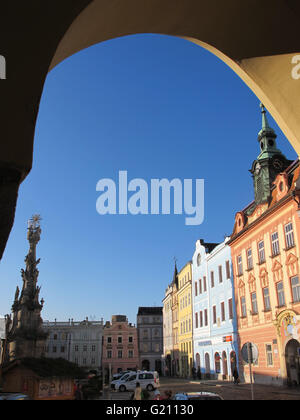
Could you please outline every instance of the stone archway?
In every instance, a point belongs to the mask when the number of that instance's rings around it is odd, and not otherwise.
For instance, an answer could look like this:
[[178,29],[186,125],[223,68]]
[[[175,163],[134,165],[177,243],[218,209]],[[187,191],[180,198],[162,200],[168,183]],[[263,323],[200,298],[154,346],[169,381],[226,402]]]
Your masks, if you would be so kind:
[[83,49],[103,41],[131,34],[154,33],[181,37],[207,49],[231,67],[264,103],[296,150],[300,155],[300,42],[298,34],[298,22],[300,14],[299,0],[278,1],[270,0],[229,0],[221,2],[217,0],[149,0],[145,2],[138,0],[44,0],[42,6],[37,0],[28,0],[20,3],[7,2],[0,15],[1,53],[7,66],[6,79],[1,81],[1,96],[0,107],[1,123],[0,160],[0,260],[13,224],[19,185],[31,170],[33,155],[33,143],[37,116],[44,83],[49,71],[65,59]]
[[292,385],[293,386],[297,385],[296,386],[300,385],[300,344],[297,340],[293,339],[287,343],[285,351],[286,368],[287,372],[287,378],[288,384]]
[[222,360],[223,374],[223,378],[224,380],[228,378],[228,370],[227,355],[226,351],[223,351],[222,356]]

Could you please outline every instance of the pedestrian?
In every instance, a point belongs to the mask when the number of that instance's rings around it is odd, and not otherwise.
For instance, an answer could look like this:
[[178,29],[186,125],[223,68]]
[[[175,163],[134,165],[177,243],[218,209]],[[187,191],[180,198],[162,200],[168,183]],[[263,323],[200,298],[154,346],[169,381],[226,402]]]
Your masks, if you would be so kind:
[[192,369],[192,372],[193,380],[196,380],[196,370],[194,366]]
[[201,380],[201,372],[200,367],[198,367],[197,374],[198,381],[199,380]]
[[238,367],[235,367],[233,372],[234,384],[237,385],[238,385],[240,381],[239,378],[239,374],[237,368]]
[[142,400],[142,389],[139,382],[137,382],[136,385],[135,393],[134,394],[134,398],[132,399],[137,400]]
[[75,400],[83,400],[83,396],[82,387],[79,383],[76,387],[75,394]]
[[167,400],[171,400],[172,398],[173,393],[172,392],[171,390],[166,390],[164,393],[165,397],[162,399]]
[[157,388],[154,393],[154,400],[162,400],[161,394],[159,390]]

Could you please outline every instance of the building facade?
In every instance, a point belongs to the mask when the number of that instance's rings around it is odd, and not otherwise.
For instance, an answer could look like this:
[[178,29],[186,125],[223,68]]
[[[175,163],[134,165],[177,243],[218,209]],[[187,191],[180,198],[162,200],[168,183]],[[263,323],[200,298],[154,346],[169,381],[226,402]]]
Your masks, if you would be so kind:
[[[264,107],[262,107],[263,125],[258,137],[260,148],[260,154],[253,164],[251,171],[253,176],[255,200],[244,209],[236,214],[234,228],[230,243],[232,255],[239,338],[241,349],[248,342],[253,343],[254,355],[254,364],[253,369],[255,382],[280,385],[287,382],[300,385],[300,361],[299,357],[300,339],[300,306],[299,255],[300,221],[299,217],[300,189],[300,174],[299,161],[291,162],[277,149],[275,131],[269,126]],[[249,381],[249,366],[240,359],[240,369],[246,381]]]
[[178,272],[176,264],[175,265],[172,286],[171,284],[172,290],[172,315],[173,345],[173,349],[171,357],[171,362],[172,366],[171,371],[171,376],[179,376],[180,368],[179,360],[180,360],[179,337],[179,321],[178,314],[179,310],[178,299],[178,292],[179,288],[178,277]]
[[102,356],[103,324],[103,320],[99,321],[90,321],[87,317],[84,321],[76,322],[72,319],[67,322],[44,322],[43,327],[48,335],[45,352],[45,356],[49,358],[62,358],[74,363],[86,370],[96,370],[99,374],[102,369]]
[[163,300],[163,368],[165,376],[172,376],[172,368],[173,348],[174,344],[173,343],[173,322],[172,301],[172,297],[173,289],[172,284],[167,287],[165,293],[165,297]]
[[102,364],[104,373],[106,377],[122,371],[131,370],[138,370],[140,362],[139,358],[138,339],[136,326],[129,323],[127,317],[123,315],[112,316],[111,322],[106,322],[103,332],[103,341]]
[[179,358],[179,376],[184,377],[192,377],[193,361],[193,313],[192,290],[192,262],[190,261],[182,268],[178,274],[178,316],[178,336]]
[[140,367],[141,370],[156,371],[162,374],[163,335],[163,307],[140,307],[138,311],[137,318],[138,341],[139,345]]
[[238,343],[232,269],[231,264],[231,253],[230,248],[227,244],[229,238],[220,244],[205,243],[203,240],[196,242],[195,252],[193,256],[193,279],[192,283],[193,299],[193,317],[194,365],[197,372],[200,373],[202,378],[222,379],[227,380],[232,378],[234,370],[237,366],[238,348]]

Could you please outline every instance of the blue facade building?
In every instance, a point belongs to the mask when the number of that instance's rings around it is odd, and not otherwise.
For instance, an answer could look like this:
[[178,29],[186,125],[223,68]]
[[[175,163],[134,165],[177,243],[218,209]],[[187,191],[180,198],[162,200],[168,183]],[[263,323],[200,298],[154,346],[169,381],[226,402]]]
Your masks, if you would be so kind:
[[227,244],[228,238],[223,243],[219,244],[206,243],[202,240],[197,241],[192,265],[193,313],[194,318],[193,327],[194,353],[194,365],[201,378],[221,379],[228,380],[232,378],[234,369],[238,366],[238,345],[237,326],[233,284],[233,277],[230,248]]

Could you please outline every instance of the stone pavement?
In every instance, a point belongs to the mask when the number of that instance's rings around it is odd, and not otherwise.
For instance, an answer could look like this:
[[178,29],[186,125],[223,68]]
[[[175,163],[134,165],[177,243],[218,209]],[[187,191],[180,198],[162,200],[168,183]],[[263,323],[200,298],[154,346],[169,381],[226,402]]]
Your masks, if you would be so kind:
[[[219,395],[225,400],[251,400],[252,398],[251,388],[250,384],[241,384],[237,386],[230,382],[220,381],[211,381],[205,380],[201,381],[197,381],[175,378],[161,378],[160,383],[161,381],[160,391],[162,395],[167,390],[171,390],[174,394],[180,392],[189,392],[204,391],[217,393]],[[278,387],[254,384],[254,400],[300,400],[300,388],[294,388]],[[111,392],[108,388],[101,399],[118,401],[123,400],[129,400],[133,392],[126,392],[122,393],[118,392]],[[151,398],[153,400],[153,394]]]
[[[166,390],[170,389],[173,393],[180,392],[184,392],[207,391],[216,393],[220,395],[226,400],[252,400],[251,388],[251,384],[241,384],[237,386],[231,382],[221,381],[207,381],[209,380],[197,381],[175,378],[161,378],[161,383],[160,392],[162,393]],[[300,400],[300,388],[294,388],[278,387],[254,384],[254,400]]]

